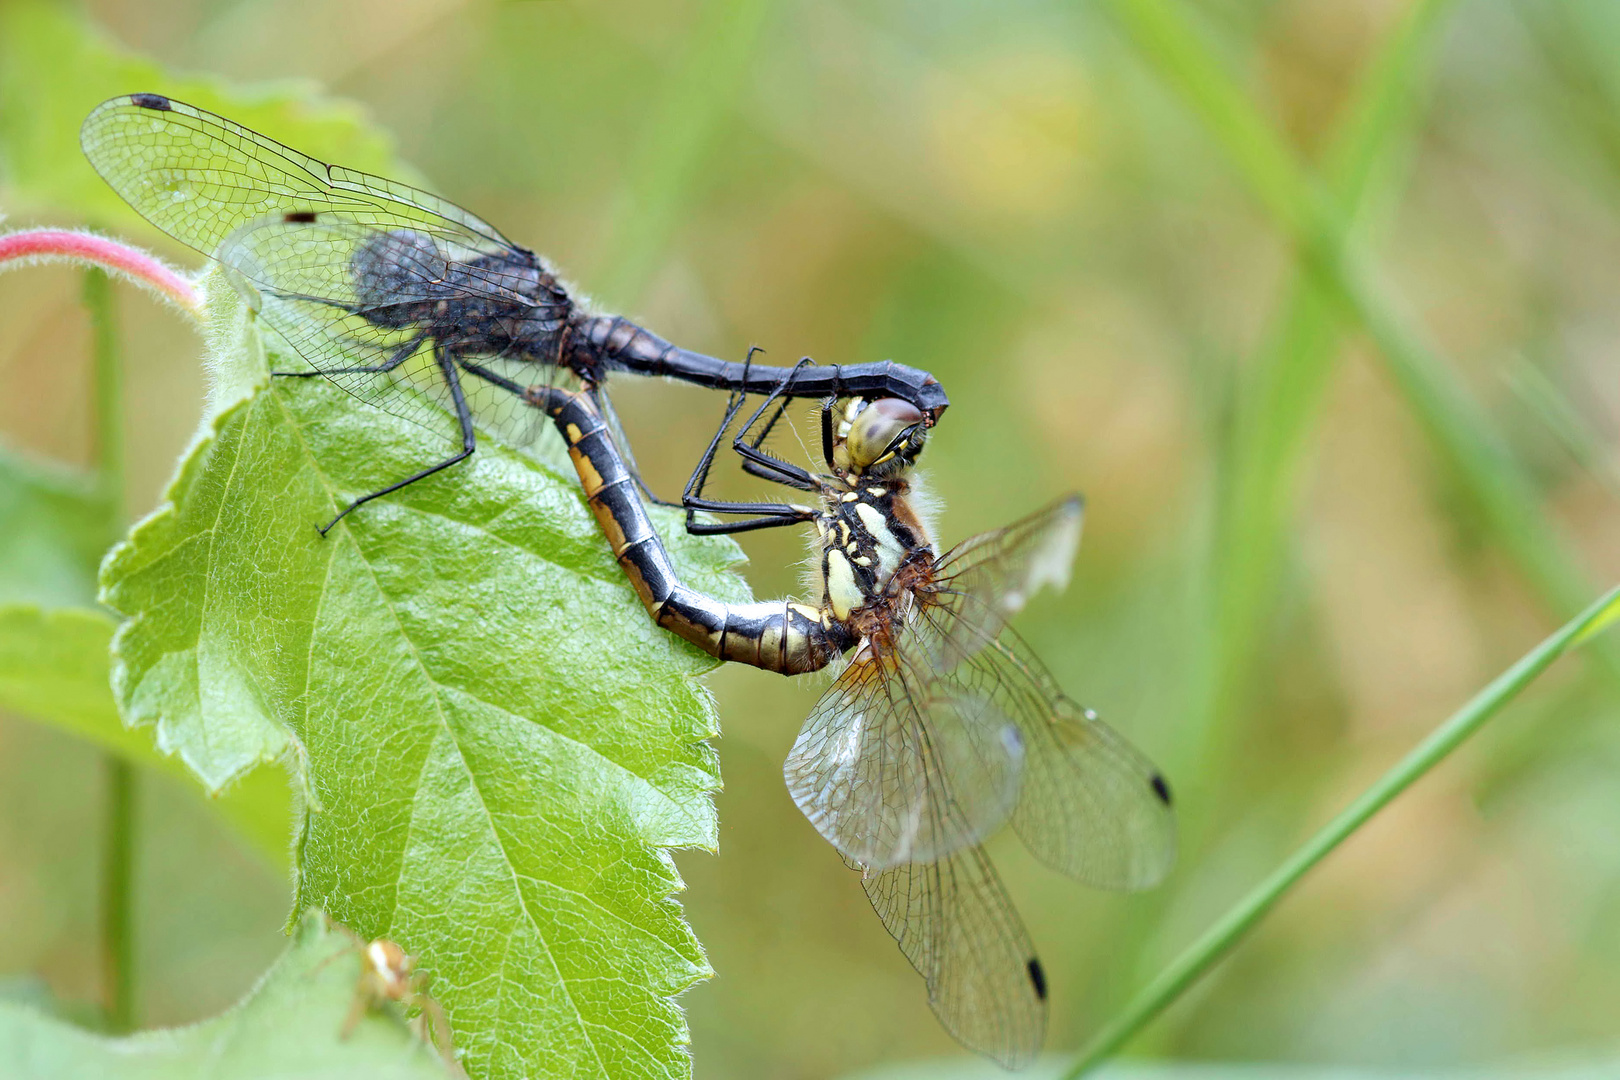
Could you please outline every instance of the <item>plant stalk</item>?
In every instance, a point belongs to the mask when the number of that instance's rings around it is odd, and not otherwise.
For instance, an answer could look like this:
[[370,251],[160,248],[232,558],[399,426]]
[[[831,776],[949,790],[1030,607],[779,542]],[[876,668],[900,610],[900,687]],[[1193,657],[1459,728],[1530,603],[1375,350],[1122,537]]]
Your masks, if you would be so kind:
[[[132,882],[135,853],[138,782],[134,768],[118,755],[104,751],[105,800],[99,913],[104,1007],[109,1028],[117,1033],[132,1030],[135,1022],[135,947]],[[124,481],[121,368],[110,278],[102,269],[92,267],[85,272],[82,297],[91,321],[92,346],[96,485],[103,510],[107,547],[115,542],[123,527],[123,485]]]
[[1620,615],[1620,587],[1615,587],[1492,681],[1301,847],[1176,959],[1082,1050],[1071,1067],[1062,1074],[1063,1080],[1076,1080],[1106,1060],[1220,960],[1310,870],[1377,813],[1450,754],[1571,647],[1583,644]]
[[136,780],[135,768],[113,753],[103,753],[106,790],[103,824],[103,848],[100,911],[104,1005],[108,1028],[117,1034],[133,1030],[135,1023],[135,981],[132,876],[135,839]]

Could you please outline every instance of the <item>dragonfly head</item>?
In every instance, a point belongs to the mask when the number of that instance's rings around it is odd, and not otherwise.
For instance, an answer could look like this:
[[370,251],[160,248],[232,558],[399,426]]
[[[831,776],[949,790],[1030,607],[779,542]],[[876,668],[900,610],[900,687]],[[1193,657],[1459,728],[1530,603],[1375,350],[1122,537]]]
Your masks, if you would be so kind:
[[836,436],[832,443],[832,467],[842,473],[872,478],[894,477],[911,468],[924,447],[927,433],[926,417],[918,408],[900,399],[886,398],[870,401],[860,398],[852,398],[838,403],[834,410],[838,420]]

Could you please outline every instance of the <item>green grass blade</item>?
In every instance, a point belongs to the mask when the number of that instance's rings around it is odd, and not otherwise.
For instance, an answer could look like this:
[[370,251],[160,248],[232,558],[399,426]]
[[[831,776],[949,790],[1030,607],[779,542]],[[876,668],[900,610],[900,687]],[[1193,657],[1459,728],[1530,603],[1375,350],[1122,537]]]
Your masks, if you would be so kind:
[[1620,589],[1612,589],[1501,674],[1448,719],[1293,854],[1178,957],[1081,1051],[1072,1067],[1062,1074],[1065,1080],[1081,1077],[1109,1057],[1212,967],[1314,867],[1359,828],[1462,744],[1562,655],[1620,617]]
[[[104,1006],[110,1030],[121,1033],[133,1029],[137,1016],[137,954],[134,883],[138,833],[139,773],[128,761],[111,751],[103,753],[104,793],[101,874],[99,905]],[[82,299],[91,321],[97,473],[97,486],[106,516],[106,544],[114,543],[122,526],[122,498],[124,481],[120,351],[110,279],[102,269],[91,268],[83,276]]]
[[691,45],[684,63],[671,77],[672,86],[646,128],[634,162],[629,189],[615,219],[611,240],[606,246],[599,288],[603,295],[622,307],[634,307],[678,225],[680,215],[691,199],[747,75],[750,61],[773,0],[710,0],[690,37]]
[[[1249,728],[1228,722],[1241,715],[1252,694],[1266,629],[1278,597],[1276,567],[1287,559],[1299,477],[1306,449],[1337,360],[1346,325],[1342,311],[1302,267],[1295,272],[1251,365],[1238,369],[1237,416],[1223,462],[1213,541],[1209,554],[1207,618],[1201,652],[1175,757],[1166,763],[1185,796],[1218,802],[1235,741]],[[1388,33],[1354,89],[1325,155],[1330,186],[1357,228],[1395,193],[1403,176],[1399,167],[1420,119],[1427,58],[1452,0],[1418,0]],[[1133,912],[1127,934],[1139,944],[1155,931],[1168,898],[1157,894]],[[1099,978],[1136,983],[1149,972],[1135,968],[1099,972]],[[1186,823],[1188,847],[1198,846],[1201,822]],[[1143,956],[1140,946],[1122,950],[1122,956]]]
[[[1219,760],[1208,752],[1208,739],[1245,693],[1261,631],[1271,606],[1276,566],[1284,554],[1294,490],[1304,448],[1329,382],[1342,336],[1342,314],[1308,274],[1299,273],[1289,285],[1281,312],[1265,335],[1252,372],[1239,392],[1239,412],[1221,496],[1211,578],[1213,591],[1209,671],[1193,711],[1192,736],[1181,756],[1189,768]],[[1354,225],[1393,187],[1394,173],[1385,163],[1400,156],[1418,117],[1418,86],[1436,33],[1452,0],[1419,0],[1392,31],[1360,82],[1328,153],[1330,185]]]
[[[1171,0],[1113,0],[1109,6],[1168,84],[1176,89],[1199,116],[1299,252],[1304,265],[1322,287],[1371,336],[1389,372],[1439,453],[1469,492],[1497,538],[1550,609],[1563,617],[1577,610],[1592,590],[1567,543],[1547,518],[1533,482],[1439,352],[1386,295],[1363,254],[1353,249],[1343,211],[1323,194],[1264,116],[1258,111]],[[1597,650],[1605,673],[1620,683],[1620,651],[1607,641]]]

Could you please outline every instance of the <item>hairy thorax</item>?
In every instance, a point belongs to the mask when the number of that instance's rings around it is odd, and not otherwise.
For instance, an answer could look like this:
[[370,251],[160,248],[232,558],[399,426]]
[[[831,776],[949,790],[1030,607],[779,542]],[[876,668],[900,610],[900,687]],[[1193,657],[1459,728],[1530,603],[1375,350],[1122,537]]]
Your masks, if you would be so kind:
[[910,501],[911,484],[903,479],[863,482],[855,478],[828,487],[817,523],[824,594],[821,605],[830,618],[846,625],[861,637],[871,636],[861,626],[896,617],[920,568],[931,567],[934,554],[930,537]]

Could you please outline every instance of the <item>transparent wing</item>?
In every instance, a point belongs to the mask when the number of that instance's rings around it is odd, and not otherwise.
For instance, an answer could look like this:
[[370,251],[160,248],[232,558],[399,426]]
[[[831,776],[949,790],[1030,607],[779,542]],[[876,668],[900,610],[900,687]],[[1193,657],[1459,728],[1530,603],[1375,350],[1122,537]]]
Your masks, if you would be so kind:
[[959,595],[955,607],[924,606],[902,634],[901,647],[937,656],[941,640],[950,639],[960,662],[941,678],[955,685],[970,687],[1016,726],[1023,749],[1021,785],[1011,820],[1022,841],[1039,859],[1066,875],[1101,889],[1132,890],[1154,886],[1168,871],[1175,857],[1175,828],[1168,785],[1154,765],[1091,712],[1068,699],[1025,643],[1009,628],[992,637],[983,627],[996,624],[995,613],[972,597]]
[[1168,786],[1155,767],[1095,716],[1069,700],[1005,620],[1029,591],[1067,567],[1078,534],[1078,500],[1067,500],[1017,525],[970,540],[940,561],[933,581],[918,590],[910,613],[894,641],[881,650],[868,643],[812,712],[788,757],[785,773],[792,797],[820,833],[850,860],[875,869],[939,859],[980,842],[1009,818],[1030,850],[1056,870],[1100,888],[1141,889],[1160,881],[1175,859],[1174,823]]
[[938,859],[975,844],[1004,824],[1017,800],[1023,763],[1022,739],[1016,727],[984,688],[946,678],[931,666],[911,664],[903,654],[878,651],[868,642],[814,707],[787,758],[783,773],[795,802],[821,834],[849,860],[876,869]]
[[[936,562],[934,580],[926,601],[951,611],[964,622],[961,634],[954,632],[944,619],[935,620],[940,633],[928,644],[934,651],[929,662],[949,670],[986,639],[994,639],[1012,616],[1022,609],[1031,595],[1045,584],[1061,590],[1067,583],[1081,531],[1083,504],[1079,496],[1072,495],[1007,527],[972,537],[956,545]],[[964,597],[978,602],[969,606],[961,601]]]
[[[271,220],[252,223],[229,234],[216,253],[235,284],[259,312],[262,320],[316,371],[364,401],[435,430],[450,430],[440,409],[453,409],[449,388],[433,357],[435,346],[481,320],[499,319],[505,310],[539,336],[559,330],[564,321],[520,295],[525,286],[533,293],[538,276],[478,257],[461,258],[466,252],[445,253],[445,245],[417,232],[380,232],[368,226],[318,219],[312,222]],[[540,424],[535,411],[476,377],[460,379],[479,422],[518,443],[527,441]],[[528,355],[487,349],[479,353],[476,364],[522,386],[558,375],[552,365],[537,365]],[[435,326],[433,314],[443,303],[458,313],[453,326]]]
[[862,885],[879,917],[904,954],[925,981],[929,1003],[943,1026],[962,1044],[1012,1070],[1029,1064],[1039,1052],[1044,1040],[1047,1013],[1045,977],[1027,933],[984,850],[973,845],[936,862],[904,864],[884,871],[863,873]]
[[[492,340],[541,339],[560,330],[569,307],[566,295],[548,277],[534,254],[511,244],[487,223],[449,202],[394,181],[323,163],[213,114],[154,94],[117,97],[94,109],[81,128],[81,145],[95,169],[130,205],[165,233],[220,261],[267,325],[312,367],[361,399],[439,431],[448,423],[418,391],[449,408],[449,390],[433,356],[435,341],[466,326],[489,326]],[[484,425],[522,436],[537,427],[530,411],[466,378],[475,412]],[[543,377],[530,355],[514,356],[509,346],[463,348],[522,385]]]
[[81,146],[95,169],[130,205],[165,233],[211,257],[229,234],[252,222],[283,217],[290,212],[316,211],[384,231],[404,229],[457,239],[467,247],[484,251],[514,247],[491,226],[463,209],[429,193],[380,177],[326,164],[204,110],[152,94],[132,94],[109,99],[90,113],[81,128]]

